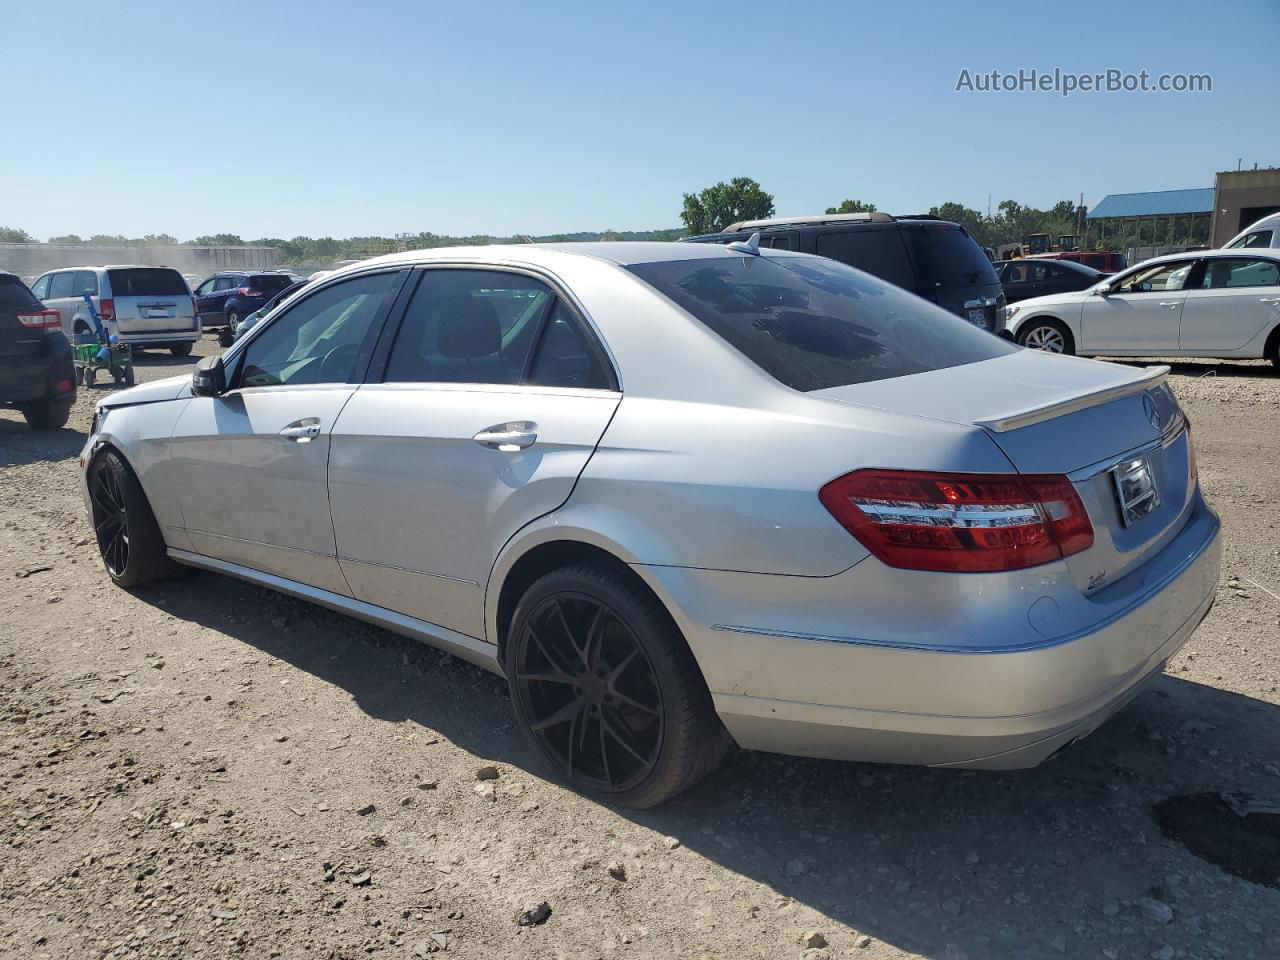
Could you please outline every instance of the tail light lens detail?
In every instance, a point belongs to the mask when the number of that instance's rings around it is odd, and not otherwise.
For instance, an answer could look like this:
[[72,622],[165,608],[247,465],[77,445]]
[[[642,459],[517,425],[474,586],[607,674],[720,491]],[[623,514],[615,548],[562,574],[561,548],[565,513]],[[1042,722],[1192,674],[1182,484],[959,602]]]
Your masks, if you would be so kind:
[[115,320],[115,315],[114,300],[110,298],[101,298],[98,308],[99,319],[105,324]]
[[46,329],[60,327],[61,323],[59,311],[49,308],[31,309],[17,313],[17,318],[20,324],[26,329]]
[[991,572],[1021,569],[1046,563],[1083,551],[1093,544],[1093,528],[1083,505],[1066,476],[936,473],[867,469],[848,474],[827,483],[818,494],[823,505],[857,540],[887,565],[907,569],[952,572]]

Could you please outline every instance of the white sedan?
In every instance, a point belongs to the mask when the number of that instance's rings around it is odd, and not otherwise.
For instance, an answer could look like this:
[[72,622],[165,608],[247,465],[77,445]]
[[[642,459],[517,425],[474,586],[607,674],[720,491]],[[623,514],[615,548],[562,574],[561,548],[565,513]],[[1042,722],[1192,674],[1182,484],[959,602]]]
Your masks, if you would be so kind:
[[1006,309],[1006,328],[1019,344],[1055,353],[1116,356],[1182,356],[1239,358],[1267,358],[1280,367],[1280,249],[1225,249],[1172,254],[1146,261],[1082,291],[1029,299]]

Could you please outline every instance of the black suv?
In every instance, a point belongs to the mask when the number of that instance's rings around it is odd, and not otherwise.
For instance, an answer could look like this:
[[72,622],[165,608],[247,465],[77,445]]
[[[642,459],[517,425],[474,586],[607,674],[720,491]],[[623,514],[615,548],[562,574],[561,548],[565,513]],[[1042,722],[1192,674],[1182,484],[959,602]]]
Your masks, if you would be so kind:
[[1003,334],[1005,297],[995,270],[979,244],[960,225],[925,216],[896,217],[880,212],[747,221],[733,224],[720,233],[687,238],[687,242],[722,243],[746,240],[752,233],[760,233],[760,246],[810,253],[837,260],[874,275],[933,302],[990,332]]
[[16,275],[0,272],[0,407],[12,407],[21,411],[31,427],[38,429],[56,429],[66,424],[76,394],[71,345],[62,330],[59,311],[46,308]]

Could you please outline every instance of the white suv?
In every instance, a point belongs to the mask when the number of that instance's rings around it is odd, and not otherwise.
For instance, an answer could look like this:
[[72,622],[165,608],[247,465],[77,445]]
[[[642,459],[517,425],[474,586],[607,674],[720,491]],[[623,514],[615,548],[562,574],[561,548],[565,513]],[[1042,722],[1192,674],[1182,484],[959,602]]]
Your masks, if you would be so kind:
[[69,338],[94,332],[93,322],[83,297],[89,295],[108,333],[118,335],[120,342],[139,347],[167,347],[176,356],[188,356],[201,335],[201,326],[194,297],[183,275],[173,268],[141,265],[63,268],[44,274],[31,287],[32,291],[46,306],[59,312],[63,329]]
[[1275,213],[1260,219],[1224,245],[1224,249],[1280,248],[1280,213]]

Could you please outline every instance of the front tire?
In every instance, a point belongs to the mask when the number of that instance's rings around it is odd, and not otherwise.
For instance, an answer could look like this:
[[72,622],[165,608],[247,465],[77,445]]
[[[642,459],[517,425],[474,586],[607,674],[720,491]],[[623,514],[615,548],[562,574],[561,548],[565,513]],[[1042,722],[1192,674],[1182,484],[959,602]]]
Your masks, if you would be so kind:
[[21,411],[31,429],[42,430],[60,429],[68,422],[73,400],[47,400],[26,404],[22,407]]
[[185,569],[168,558],[166,545],[158,524],[135,474],[120,454],[113,450],[107,450],[93,461],[89,469],[88,481],[94,530],[103,564],[113,582],[121,587],[130,588],[172,577]]
[[1074,339],[1069,329],[1061,322],[1055,319],[1044,318],[1031,320],[1019,331],[1017,342],[1025,347],[1055,354],[1075,355]]
[[670,615],[642,585],[612,570],[594,566],[571,566],[546,574],[527,590],[515,610],[505,649],[505,665],[518,722],[543,758],[571,785],[634,809],[656,806],[688,789],[716,767],[730,744],[691,652]]
[[181,358],[189,356],[192,352],[193,346],[192,342],[182,342],[184,343],[173,344],[169,347],[172,356]]

